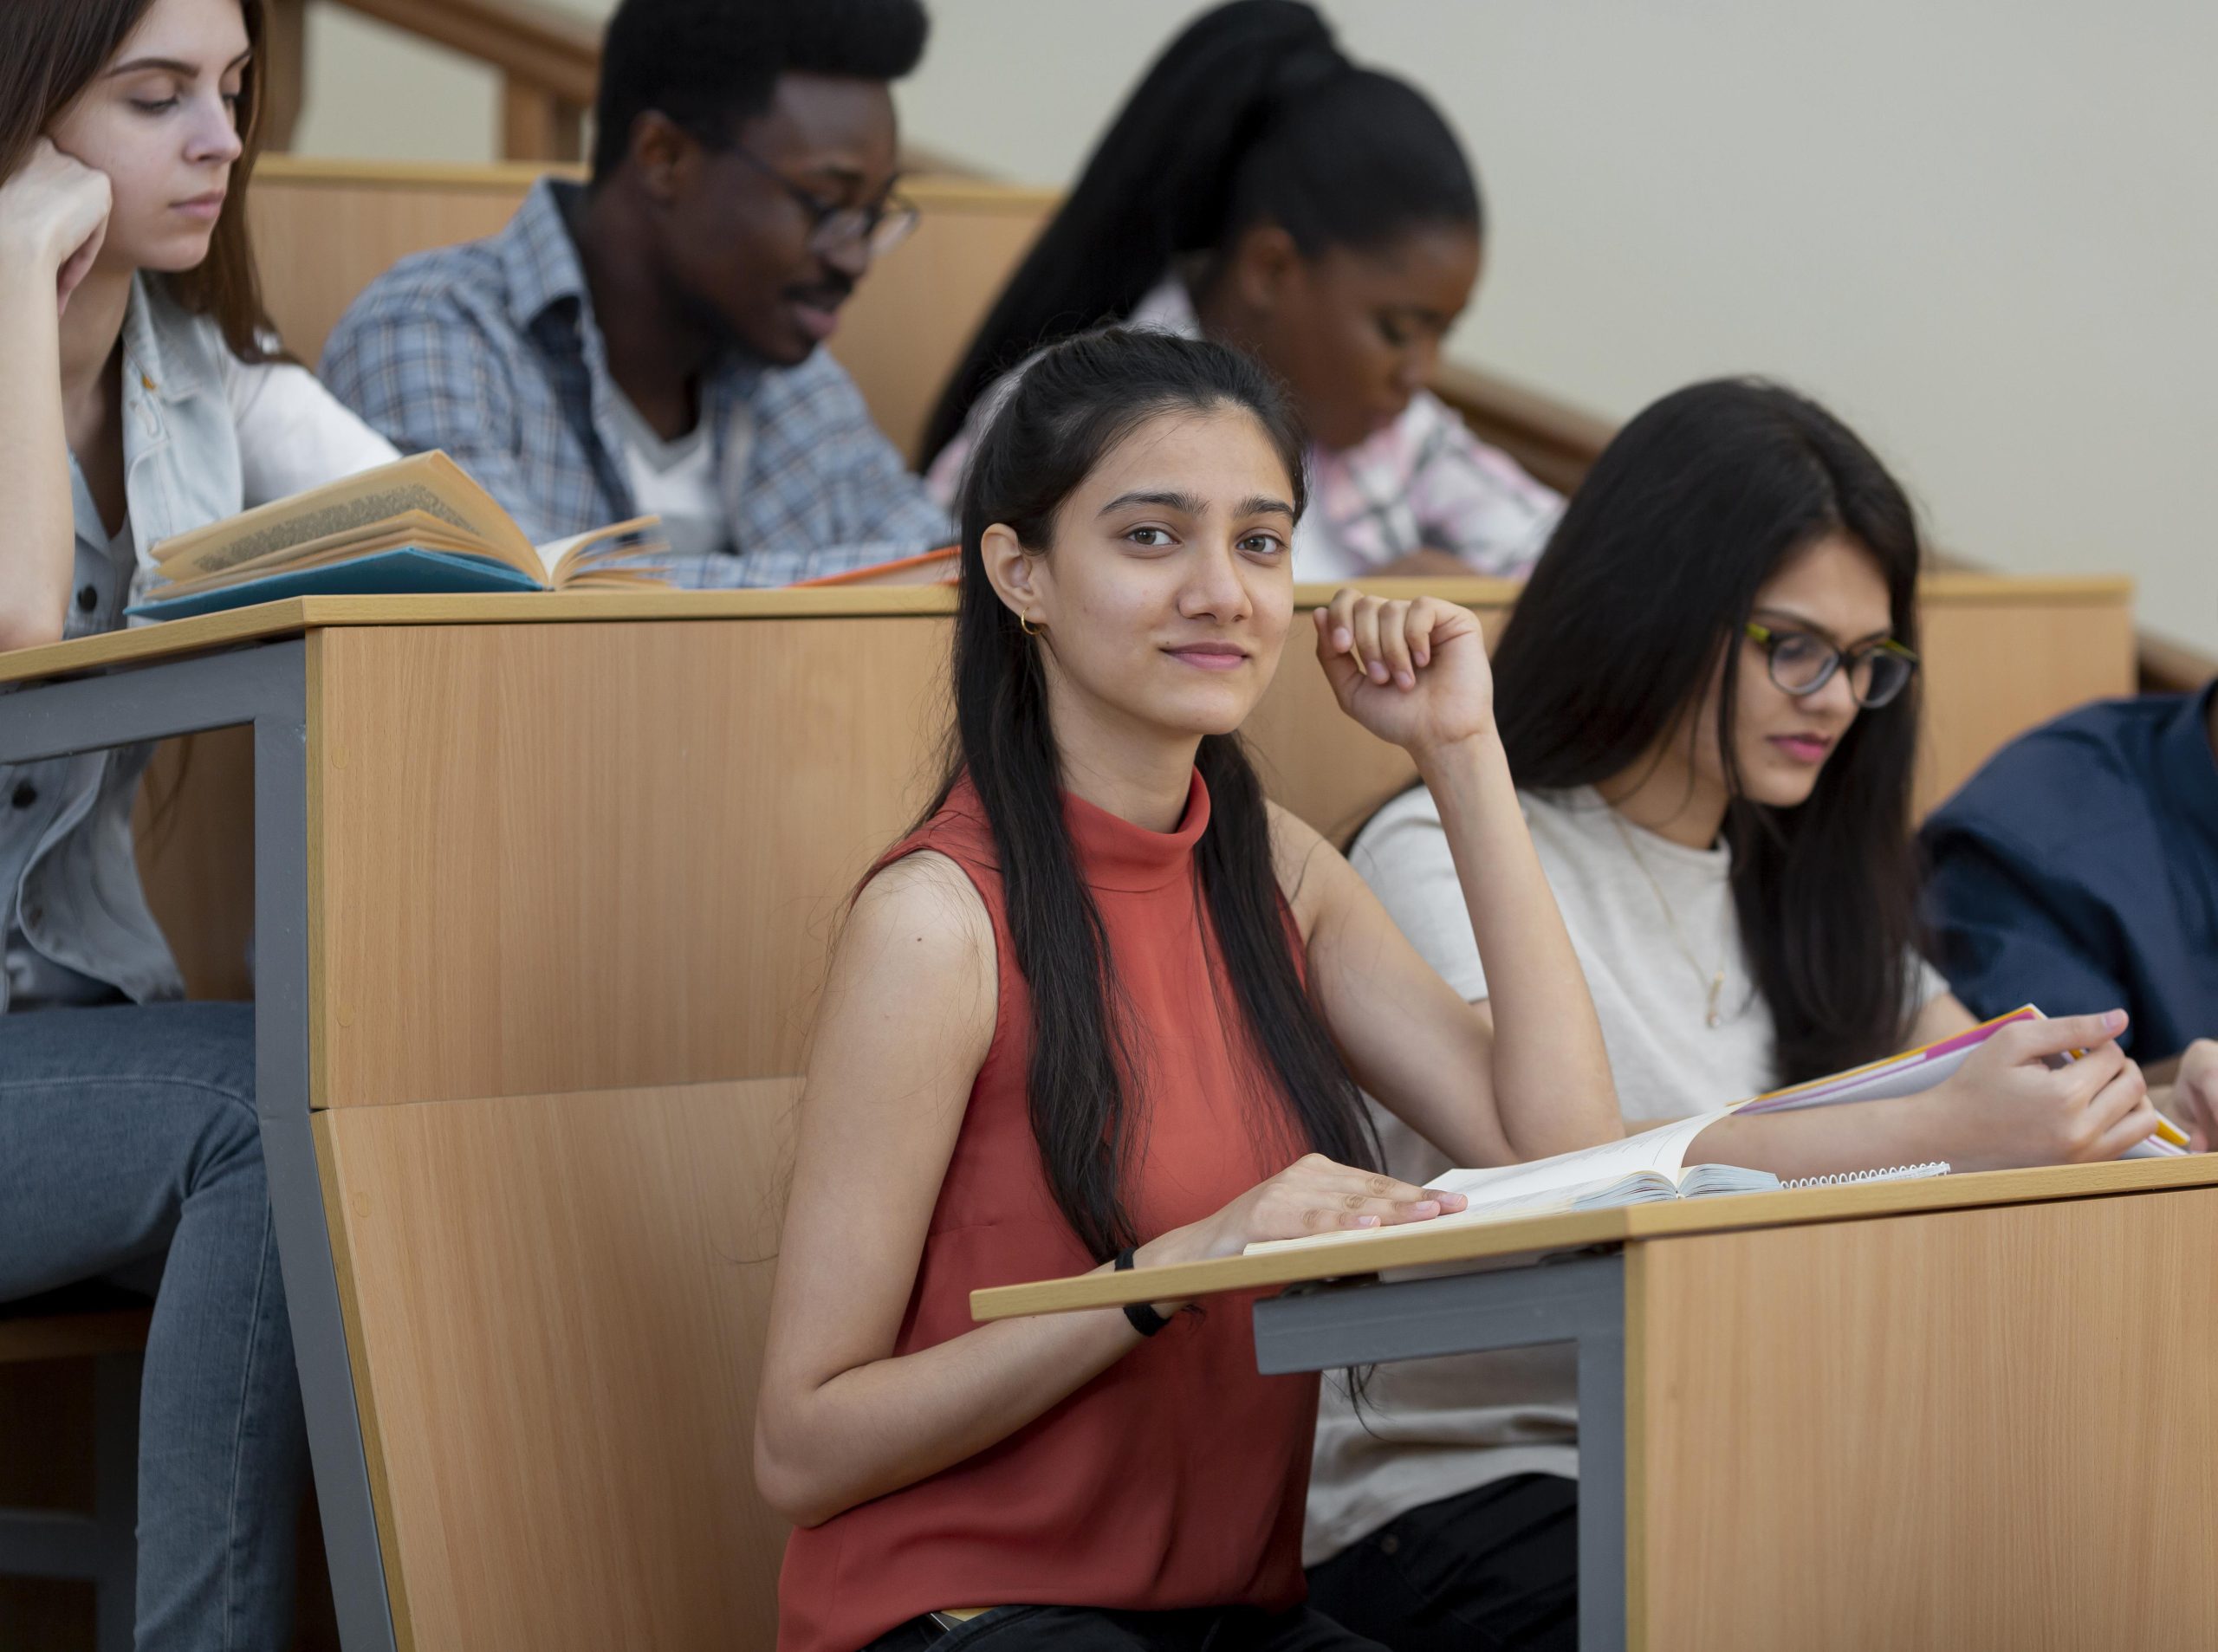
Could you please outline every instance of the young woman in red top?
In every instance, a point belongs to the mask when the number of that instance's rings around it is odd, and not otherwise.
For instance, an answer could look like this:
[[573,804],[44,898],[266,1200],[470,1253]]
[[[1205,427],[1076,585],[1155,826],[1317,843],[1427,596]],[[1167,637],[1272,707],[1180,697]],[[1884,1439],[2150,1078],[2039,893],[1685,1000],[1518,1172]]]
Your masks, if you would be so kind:
[[1469,1165],[1534,1157],[1616,1137],[1621,1129],[1593,1008],[1522,821],[1492,719],[1489,669],[1474,616],[1440,601],[1386,602],[1343,591],[1316,620],[1316,646],[1343,710],[1410,753],[1443,807],[1479,947],[1501,990],[1475,1008],[1424,966],[1341,857],[1306,825],[1265,801],[1235,733],[1269,683],[1294,616],[1287,547],[1303,503],[1300,430],[1271,380],[1223,346],[1116,331],[1064,341],[1035,360],[976,451],[963,494],[963,573],[955,637],[956,756],[939,800],[860,891],[837,951],[814,1042],[757,1413],[756,1474],[766,1497],[795,1522],[781,1587],[783,1652],[898,1649],[1372,1649],[1304,1607],[1299,1545],[1317,1381],[1257,1374],[1248,1315],[1233,1302],[972,1324],[971,1289],[1099,1268],[1232,1255],[1254,1241],[1430,1218],[1461,1204],[1377,1172],[1358,1085]]

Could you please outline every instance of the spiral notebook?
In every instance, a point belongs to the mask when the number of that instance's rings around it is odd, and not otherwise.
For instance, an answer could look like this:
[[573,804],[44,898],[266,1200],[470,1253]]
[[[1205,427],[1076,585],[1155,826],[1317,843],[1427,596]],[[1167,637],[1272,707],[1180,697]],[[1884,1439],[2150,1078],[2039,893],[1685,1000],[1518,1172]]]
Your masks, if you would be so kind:
[[1871,1169],[1859,1171],[1835,1173],[1781,1181],[1779,1185],[1784,1190],[1842,1187],[1894,1181],[1929,1178],[1950,1174],[1951,1167],[1947,1162],[1932,1162],[1918,1164]]

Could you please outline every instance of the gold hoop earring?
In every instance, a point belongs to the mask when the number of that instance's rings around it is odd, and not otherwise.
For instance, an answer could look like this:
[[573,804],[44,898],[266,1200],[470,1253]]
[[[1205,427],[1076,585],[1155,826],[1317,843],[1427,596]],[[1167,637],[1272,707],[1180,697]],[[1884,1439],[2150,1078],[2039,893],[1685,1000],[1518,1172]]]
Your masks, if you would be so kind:
[[1020,629],[1028,637],[1036,638],[1044,632],[1045,626],[1037,624],[1029,618],[1020,616]]

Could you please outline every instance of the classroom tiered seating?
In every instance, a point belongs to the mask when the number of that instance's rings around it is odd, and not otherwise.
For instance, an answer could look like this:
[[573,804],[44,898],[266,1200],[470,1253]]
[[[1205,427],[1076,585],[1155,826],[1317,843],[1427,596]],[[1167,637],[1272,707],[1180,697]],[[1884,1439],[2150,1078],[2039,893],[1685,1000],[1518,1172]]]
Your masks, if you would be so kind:
[[[376,690],[325,706],[324,768],[312,771],[317,900],[353,940],[320,930],[314,981],[319,1151],[389,1587],[403,1646],[767,1645],[781,1526],[755,1495],[748,1456],[751,1398],[805,1030],[842,895],[923,800],[934,770],[949,600],[927,591],[531,599],[303,621],[334,663],[389,647]],[[2075,703],[2132,688],[2130,591],[2122,579],[2015,580],[1947,573],[1925,585],[1929,728],[1918,794],[1927,807],[2004,739]],[[254,225],[271,302],[289,345],[308,360],[354,290],[401,254],[497,229],[529,182],[522,169],[392,167],[271,159],[256,182]],[[835,347],[896,443],[911,446],[937,385],[1051,202],[1042,192],[919,180],[924,227],[859,289]],[[228,732],[165,755],[141,802],[141,859],[152,896],[196,996],[248,996],[252,849],[249,746]],[[1313,662],[1297,651],[1250,730],[1274,795],[1339,839],[1410,778],[1405,759],[1340,718]],[[545,739],[490,737],[471,709],[527,683]],[[1515,589],[1475,580],[1432,586],[1477,607],[1497,632]],[[671,756],[671,706],[688,706],[684,761]],[[162,645],[144,637],[94,640],[122,653]]]

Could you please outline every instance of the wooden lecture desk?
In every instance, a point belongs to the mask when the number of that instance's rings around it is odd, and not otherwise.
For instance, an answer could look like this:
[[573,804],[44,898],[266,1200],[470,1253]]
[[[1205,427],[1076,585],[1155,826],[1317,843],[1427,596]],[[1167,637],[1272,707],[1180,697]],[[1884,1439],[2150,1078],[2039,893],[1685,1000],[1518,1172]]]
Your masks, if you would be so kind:
[[1580,1647],[1700,1652],[1888,1649],[2177,1649],[2218,1645],[2218,1578],[2208,1559],[2218,1521],[2218,1462],[2202,1422],[2218,1338],[2201,1261],[2218,1253],[2218,1155],[1705,1199],[1358,1237],[1308,1248],[976,1292],[977,1318],[1253,1291],[1257,1364],[1268,1374],[1552,1344],[1575,1344],[1579,1435]]

